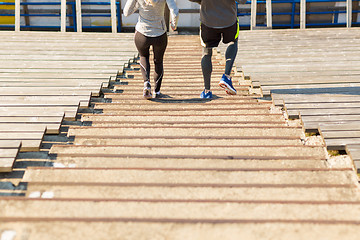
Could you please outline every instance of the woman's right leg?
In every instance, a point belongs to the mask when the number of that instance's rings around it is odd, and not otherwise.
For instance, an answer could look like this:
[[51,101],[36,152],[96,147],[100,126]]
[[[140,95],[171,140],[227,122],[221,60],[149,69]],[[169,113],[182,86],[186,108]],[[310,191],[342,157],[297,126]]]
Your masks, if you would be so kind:
[[152,42],[154,55],[154,59],[155,71],[154,76],[155,88],[155,92],[160,92],[161,85],[163,77],[164,70],[163,67],[163,59],[165,51],[167,47],[167,35],[165,32],[164,34],[158,37],[154,38]]

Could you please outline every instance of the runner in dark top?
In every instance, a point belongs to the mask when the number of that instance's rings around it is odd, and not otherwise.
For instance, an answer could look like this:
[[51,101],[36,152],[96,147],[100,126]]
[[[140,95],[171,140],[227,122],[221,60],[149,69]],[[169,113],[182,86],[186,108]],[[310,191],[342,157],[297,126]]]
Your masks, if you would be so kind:
[[201,23],[200,30],[200,36],[203,49],[203,54],[201,62],[205,88],[199,97],[204,98],[212,98],[212,93],[210,90],[212,67],[212,52],[214,47],[217,47],[222,38],[224,44],[229,44],[225,54],[226,62],[225,71],[219,83],[219,86],[225,89],[226,93],[232,95],[236,95],[236,90],[233,86],[230,76],[233,65],[237,54],[238,46],[238,42],[239,26],[237,18],[236,0],[189,0],[200,4],[200,19]]

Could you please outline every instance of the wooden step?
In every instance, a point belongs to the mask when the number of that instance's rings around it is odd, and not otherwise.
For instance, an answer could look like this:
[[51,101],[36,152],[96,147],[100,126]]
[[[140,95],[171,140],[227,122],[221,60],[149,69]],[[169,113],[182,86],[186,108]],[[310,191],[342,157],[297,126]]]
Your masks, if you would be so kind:
[[154,116],[152,115],[144,116],[144,114],[140,115],[129,115],[125,116],[117,114],[81,114],[81,121],[91,125],[96,124],[125,124],[137,126],[139,124],[144,124],[148,123],[152,126],[162,124],[192,124],[196,125],[203,124],[204,126],[207,124],[211,125],[211,124],[215,125],[220,124],[223,126],[231,125],[230,126],[242,125],[246,126],[269,126],[270,128],[273,126],[286,126],[287,124],[281,115],[256,115],[258,114],[252,115],[248,114],[238,115],[238,117],[230,115],[230,116],[184,116],[176,116],[176,115],[165,117],[167,116]]
[[153,145],[131,146],[114,146],[98,145],[100,146],[80,145],[73,146],[65,145],[56,145],[51,148],[50,153],[72,154],[107,155],[133,155],[166,155],[170,157],[179,155],[186,156],[207,156],[238,157],[243,156],[247,157],[252,156],[263,156],[286,157],[307,157],[311,158],[316,157],[325,157],[325,151],[324,147],[308,146],[294,145],[296,146],[280,146],[276,145],[268,146],[241,146],[237,145],[233,146],[225,145],[189,146],[184,145],[170,146]]
[[197,113],[212,115],[210,114],[216,115],[220,115],[225,112],[226,112],[226,114],[261,114],[265,114],[269,113],[269,109],[234,109],[230,107],[216,108],[210,109],[212,108],[201,110],[177,110],[175,111],[171,109],[169,110],[153,110],[149,109],[145,111],[143,110],[130,110],[126,109],[124,110],[120,108],[121,109],[114,108],[108,107],[110,108],[101,108],[102,112],[105,114],[111,114],[126,115],[128,116],[133,114],[134,115],[138,115],[145,114],[158,116],[156,115],[168,115],[166,114],[173,115],[187,115],[191,116],[199,114]]
[[225,169],[221,168],[207,169],[195,169],[149,168],[147,169],[143,168],[139,169],[135,168],[104,169],[98,168],[88,169],[86,168],[82,169],[78,168],[74,169],[68,168],[28,168],[24,176],[23,181],[28,182],[34,181],[39,182],[105,182],[112,183],[116,182],[129,183],[191,183],[226,184],[236,184],[240,183],[253,184],[281,184],[285,182],[288,184],[294,184],[298,183],[307,184],[356,184],[357,178],[352,169],[294,169]]
[[271,201],[332,201],[351,200],[355,201],[359,199],[359,193],[355,185],[351,186],[341,185],[304,185],[298,184],[290,185],[272,185],[262,184],[258,185],[246,184],[221,184],[217,185],[197,184],[133,184],[111,183],[42,183],[30,182],[27,187],[27,197],[41,197],[50,194],[55,198],[103,199],[120,199],[125,196],[130,199],[163,199],[186,200],[245,200],[250,201],[256,199],[256,200]]
[[135,95],[126,95],[119,93],[111,93],[105,92],[104,95],[105,98],[110,98],[114,101],[112,102],[123,103],[123,101],[133,100],[129,103],[134,103],[134,99],[138,100],[142,100],[140,104],[157,104],[161,103],[163,104],[166,100],[166,103],[181,103],[185,104],[192,103],[203,103],[203,104],[215,102],[223,103],[234,102],[257,102],[256,95],[247,96],[237,95],[227,95],[226,98],[218,98],[210,100],[206,99],[200,99],[200,94],[202,90],[202,88],[199,92],[198,96],[194,98],[189,97],[179,98],[168,98],[152,99],[152,101],[145,101],[142,96]]
[[268,157],[262,157],[258,156],[254,157],[244,157],[231,159],[226,157],[211,156],[211,158],[206,156],[202,157],[191,157],[179,156],[175,157],[150,155],[138,156],[123,156],[119,155],[115,156],[111,155],[95,156],[90,155],[74,156],[74,154],[68,155],[58,153],[56,159],[53,164],[56,167],[64,167],[95,168],[132,168],[141,167],[152,168],[160,166],[167,168],[201,168],[205,167],[216,168],[249,168],[253,169],[272,168],[283,168],[287,169],[296,168],[329,168],[325,158],[318,158],[314,159],[310,158],[288,157],[284,158]]
[[138,136],[189,136],[216,137],[220,136],[224,137],[247,136],[266,136],[270,137],[281,136],[301,136],[302,130],[301,128],[287,127],[265,127],[261,128],[255,127],[245,127],[233,129],[234,128],[218,128],[214,127],[200,128],[202,129],[197,128],[183,127],[184,128],[176,127],[159,127],[157,128],[149,126],[150,127],[143,127],[139,128],[133,127],[121,128],[111,127],[74,127],[68,130],[68,136]]
[[[224,221],[213,219],[187,221],[183,219],[174,220],[164,219],[141,219],[109,218],[38,218],[34,219],[30,218],[21,218],[14,217],[10,218],[0,218],[1,226],[7,230],[3,232],[3,236],[27,236],[31,240],[47,240],[52,238],[61,239],[81,238],[90,239],[94,238],[99,239],[117,240],[127,236],[127,239],[132,240],[144,239],[150,236],[158,236],[170,239],[188,239],[195,238],[199,240],[212,240],[223,238],[234,240],[237,239],[257,239],[259,235],[265,236],[261,239],[268,240],[275,238],[279,240],[287,240],[289,235],[295,240],[305,239],[310,234],[315,239],[322,239],[335,240],[342,239],[357,240],[356,236],[359,230],[358,222],[354,221],[316,221],[312,220],[304,221],[263,221],[259,219],[245,219],[230,221]],[[33,230],[29,234],[29,229]]]
[[21,146],[21,141],[17,140],[5,141],[7,140],[0,140],[0,172],[11,172],[15,160],[20,150]]
[[[146,200],[117,199],[115,200],[91,199],[55,199],[33,198],[9,198],[12,200],[1,198],[0,203],[4,207],[0,210],[2,217],[53,218],[119,218],[138,219],[184,219],[188,220],[205,219],[230,220],[256,219],[267,221],[279,220],[286,221],[307,221],[311,220],[334,221],[360,221],[360,202],[348,201],[341,201],[337,202],[327,201],[266,201],[252,200],[246,201],[236,200],[232,201],[212,200]],[[338,211],[340,207],[343,211]]]
[[101,138],[95,137],[78,137],[76,135],[73,143],[76,145],[82,145],[97,146],[95,145],[110,146],[124,145],[133,146],[139,145],[146,146],[181,146],[179,145],[188,146],[203,146],[208,145],[217,146],[215,145],[224,146],[258,146],[275,145],[279,146],[300,145],[304,145],[299,138],[281,138],[283,137],[275,138],[268,138],[264,137],[258,138],[250,138],[222,139],[200,138],[168,138],[143,137],[138,138],[102,137]]
[[253,127],[280,126],[284,126],[287,124],[280,122],[273,122],[269,121],[257,122],[234,122],[228,121],[230,122],[214,121],[182,121],[184,122],[178,121],[96,121],[92,120],[84,122],[86,125],[90,125],[94,127],[146,127],[150,125],[156,127],[162,126],[167,127],[173,126],[174,127],[227,127],[225,128],[231,127],[235,128],[240,127],[252,126]]
[[255,103],[248,102],[250,103],[238,102],[240,103],[233,102],[230,106],[220,102],[213,102],[205,104],[175,104],[171,103],[157,104],[155,103],[150,105],[148,104],[141,105],[137,104],[132,104],[128,103],[128,104],[112,102],[110,103],[96,103],[94,107],[98,109],[111,108],[115,108],[127,110],[177,110],[175,111],[182,110],[197,110],[212,109],[216,109],[226,107],[236,109],[270,109],[271,105],[267,103],[260,103],[254,102]]
[[75,120],[76,115],[78,111],[78,107],[50,107],[46,107],[42,106],[44,107],[2,107],[0,108],[0,112],[1,116],[6,116],[27,117],[29,116],[34,117],[38,117],[42,116],[46,117],[51,116],[64,116],[65,121],[66,120]]

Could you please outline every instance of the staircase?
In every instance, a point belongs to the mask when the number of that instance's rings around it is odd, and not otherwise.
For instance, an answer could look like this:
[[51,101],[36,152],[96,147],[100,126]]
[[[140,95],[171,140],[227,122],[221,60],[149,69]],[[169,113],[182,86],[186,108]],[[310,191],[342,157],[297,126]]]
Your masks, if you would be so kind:
[[[321,145],[305,145],[303,127],[288,123],[281,112],[274,108],[272,102],[256,100],[257,95],[249,93],[248,87],[235,84],[239,95],[229,96],[217,86],[224,69],[224,59],[219,55],[213,57],[214,72],[212,80],[213,100],[204,100],[199,98],[203,85],[200,63],[201,51],[198,36],[169,36],[169,43],[165,58],[165,71],[162,90],[164,98],[149,100],[142,99],[143,80],[136,64],[122,77],[112,84],[113,89],[103,89],[105,101],[93,103],[93,113],[81,113],[78,119],[81,123],[68,129],[69,142],[56,144],[50,148],[53,167],[31,167],[26,169],[22,182],[27,183],[26,197],[0,197],[0,237],[6,239],[179,239],[356,239],[360,228],[360,199],[357,178],[352,166],[329,166],[325,148]],[[240,76],[234,76],[233,81],[238,84]]]

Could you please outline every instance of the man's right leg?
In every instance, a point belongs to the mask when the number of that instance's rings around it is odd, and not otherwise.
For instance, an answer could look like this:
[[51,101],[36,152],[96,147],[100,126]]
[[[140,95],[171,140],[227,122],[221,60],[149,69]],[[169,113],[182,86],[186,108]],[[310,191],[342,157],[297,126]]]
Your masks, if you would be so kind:
[[201,63],[202,70],[204,82],[205,90],[210,90],[211,77],[212,69],[212,48],[203,47],[203,53]]
[[200,29],[201,45],[202,43],[203,49],[203,53],[201,61],[202,70],[204,82],[204,86],[205,88],[203,92],[201,93],[200,97],[203,98],[212,98],[212,94],[210,90],[211,89],[211,85],[212,63],[212,52],[214,47],[217,47],[221,39],[221,33],[217,30],[213,28],[210,28],[203,24],[201,24]]

